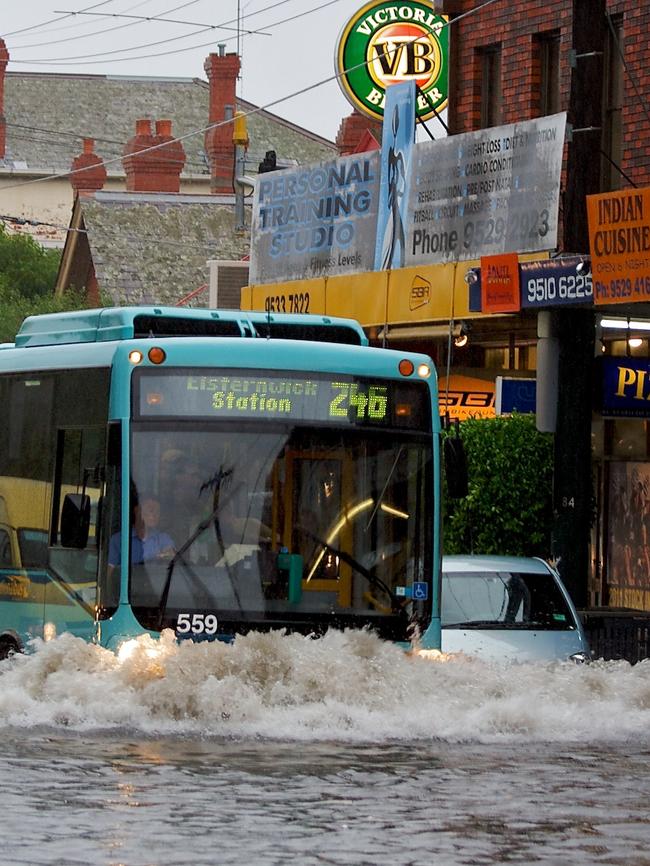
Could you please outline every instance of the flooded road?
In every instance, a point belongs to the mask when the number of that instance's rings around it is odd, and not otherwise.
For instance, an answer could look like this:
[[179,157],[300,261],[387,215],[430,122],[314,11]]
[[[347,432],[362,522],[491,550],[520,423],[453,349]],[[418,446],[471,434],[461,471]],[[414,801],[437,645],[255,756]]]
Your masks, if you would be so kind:
[[581,667],[566,665],[491,666],[461,658],[435,659],[408,656],[368,634],[330,634],[318,642],[300,636],[250,635],[230,645],[139,641],[124,660],[65,636],[28,655],[0,664],[0,698],[3,862],[12,866],[155,866],[225,864],[495,864],[499,863],[650,864],[650,663],[607,662]]

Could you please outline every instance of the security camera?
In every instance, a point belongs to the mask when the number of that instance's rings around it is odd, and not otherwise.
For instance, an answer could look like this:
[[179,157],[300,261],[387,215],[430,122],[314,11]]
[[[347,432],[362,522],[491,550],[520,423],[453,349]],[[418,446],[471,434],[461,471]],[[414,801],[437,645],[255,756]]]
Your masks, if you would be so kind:
[[582,276],[587,276],[591,270],[589,261],[581,260],[575,267],[576,274]]

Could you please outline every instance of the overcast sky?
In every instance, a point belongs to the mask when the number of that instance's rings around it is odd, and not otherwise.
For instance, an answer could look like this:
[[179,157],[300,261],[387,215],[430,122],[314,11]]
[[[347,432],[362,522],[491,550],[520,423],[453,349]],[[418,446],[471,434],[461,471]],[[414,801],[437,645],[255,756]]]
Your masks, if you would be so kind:
[[[270,35],[241,35],[239,45],[243,63],[238,95],[333,141],[343,118],[353,110],[333,76],[335,48],[340,31],[364,0],[238,0],[128,0],[5,0],[1,3],[0,30],[11,56],[9,70],[206,78],[203,68],[204,58],[224,42],[228,53],[238,51],[237,21],[239,8],[242,29],[264,31]],[[159,16],[190,24],[134,20],[116,15]],[[95,14],[70,16],[62,14],[83,9]],[[293,93],[314,86],[308,93],[290,98]],[[227,25],[230,29],[218,28],[214,25]]]

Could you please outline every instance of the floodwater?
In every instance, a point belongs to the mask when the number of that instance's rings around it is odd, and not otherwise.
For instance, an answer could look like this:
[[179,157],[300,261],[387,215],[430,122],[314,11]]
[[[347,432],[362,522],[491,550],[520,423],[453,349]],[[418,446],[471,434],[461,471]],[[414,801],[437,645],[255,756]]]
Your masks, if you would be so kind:
[[3,808],[0,824],[2,866],[207,866],[211,864],[356,864],[580,864],[650,864],[650,663],[598,662],[584,667],[567,664],[490,665],[460,657],[409,655],[367,633],[330,633],[320,640],[277,634],[250,634],[230,644],[175,644],[171,633],[156,641],[142,637],[125,659],[66,635],[0,664],[0,776]]

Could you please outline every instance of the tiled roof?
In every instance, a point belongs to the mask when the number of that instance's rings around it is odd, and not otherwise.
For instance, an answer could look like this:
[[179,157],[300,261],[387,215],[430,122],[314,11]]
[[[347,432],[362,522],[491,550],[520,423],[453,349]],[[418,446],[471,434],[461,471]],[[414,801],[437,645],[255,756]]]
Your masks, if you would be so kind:
[[[185,136],[208,125],[209,84],[198,79],[186,79],[6,72],[4,109],[7,126],[7,149],[5,162],[0,161],[0,168],[61,172],[69,169],[73,158],[81,152],[83,137],[96,139],[95,152],[105,160],[121,157],[125,142],[134,135],[136,119],[172,119],[174,137]],[[337,153],[334,144],[269,112],[258,111],[248,118],[249,147],[247,173],[254,172],[268,149],[275,149],[280,162],[295,160],[299,165],[330,159]],[[209,174],[204,147],[204,134],[200,133],[182,140],[188,158],[183,174]],[[120,159],[108,167],[109,173],[124,174]],[[242,100],[237,109],[247,112],[256,107]]]
[[92,195],[80,197],[78,201],[100,290],[109,295],[116,304],[152,303],[173,304],[209,280],[207,259],[239,260],[250,251],[250,230],[236,230],[234,197],[224,197],[175,194],[100,191]]

